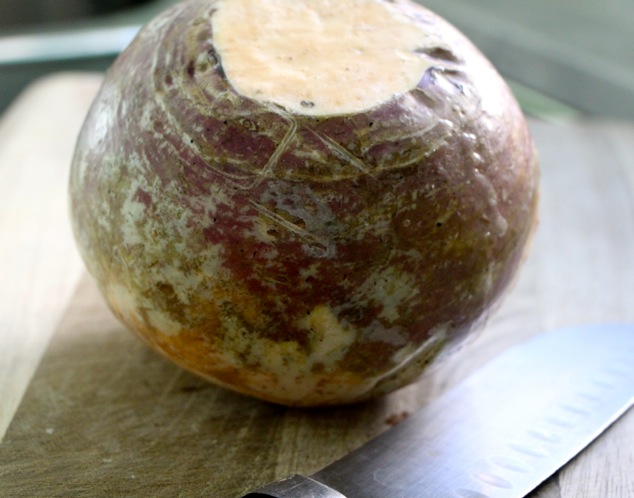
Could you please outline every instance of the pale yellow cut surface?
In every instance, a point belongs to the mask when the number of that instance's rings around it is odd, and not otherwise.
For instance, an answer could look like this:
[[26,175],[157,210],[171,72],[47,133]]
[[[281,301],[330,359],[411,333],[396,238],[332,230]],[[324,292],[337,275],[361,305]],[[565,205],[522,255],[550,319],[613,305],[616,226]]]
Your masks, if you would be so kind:
[[436,40],[388,1],[375,0],[220,0],[212,17],[213,41],[228,79],[239,94],[261,101],[278,104],[291,112],[318,116],[344,114],[367,110],[415,87],[431,63],[415,49],[435,44]]

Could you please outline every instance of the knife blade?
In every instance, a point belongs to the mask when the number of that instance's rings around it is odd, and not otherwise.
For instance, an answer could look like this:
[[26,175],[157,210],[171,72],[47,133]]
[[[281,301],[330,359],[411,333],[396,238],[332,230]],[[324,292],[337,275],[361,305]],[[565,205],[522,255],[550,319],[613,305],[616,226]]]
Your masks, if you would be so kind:
[[543,333],[502,353],[457,386],[421,409],[415,414],[312,476],[293,475],[248,494],[242,498],[437,498],[446,497],[477,498],[513,498],[525,496],[575,456],[634,404],[634,324],[604,324],[579,326]]

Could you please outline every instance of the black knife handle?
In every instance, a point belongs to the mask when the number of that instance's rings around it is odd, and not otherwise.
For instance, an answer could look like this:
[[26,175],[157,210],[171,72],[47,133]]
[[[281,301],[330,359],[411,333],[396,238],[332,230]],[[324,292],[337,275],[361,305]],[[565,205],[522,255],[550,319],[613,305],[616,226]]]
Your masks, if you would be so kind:
[[347,498],[343,494],[313,479],[301,475],[295,474],[276,482],[264,486],[244,496],[243,498]]

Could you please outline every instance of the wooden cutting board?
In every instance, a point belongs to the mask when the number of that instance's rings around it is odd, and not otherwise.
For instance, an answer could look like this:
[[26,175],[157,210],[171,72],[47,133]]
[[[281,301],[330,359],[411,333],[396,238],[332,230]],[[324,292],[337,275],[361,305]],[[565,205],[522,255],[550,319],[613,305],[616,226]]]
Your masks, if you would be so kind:
[[[294,472],[312,473],[391,426],[457,382],[500,351],[535,334],[565,325],[634,320],[634,125],[589,122],[561,125],[530,123],[543,160],[542,219],[531,254],[515,287],[479,337],[421,382],[377,401],[346,407],[316,410],[289,409],[253,400],[209,385],[152,353],[110,315],[77,256],[66,219],[66,182],[75,136],[100,81],[99,75],[63,74],[50,77],[29,88],[0,121],[0,277],[0,496],[171,496],[237,497],[256,486]],[[579,456],[536,491],[531,497],[634,497],[634,414],[632,410]]]

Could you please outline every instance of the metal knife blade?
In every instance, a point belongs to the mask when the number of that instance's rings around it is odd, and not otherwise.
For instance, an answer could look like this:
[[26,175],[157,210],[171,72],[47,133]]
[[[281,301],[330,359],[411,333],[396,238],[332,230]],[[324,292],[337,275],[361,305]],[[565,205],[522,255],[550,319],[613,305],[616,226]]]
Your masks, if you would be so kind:
[[478,498],[515,498],[525,496],[576,455],[634,404],[634,324],[611,324],[574,327],[541,334],[501,354],[457,386],[423,408],[411,417],[310,477],[295,475],[259,489],[243,498],[271,497],[280,498],[433,498],[447,497]]

